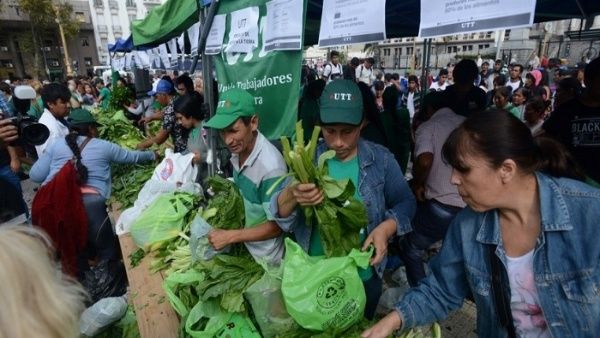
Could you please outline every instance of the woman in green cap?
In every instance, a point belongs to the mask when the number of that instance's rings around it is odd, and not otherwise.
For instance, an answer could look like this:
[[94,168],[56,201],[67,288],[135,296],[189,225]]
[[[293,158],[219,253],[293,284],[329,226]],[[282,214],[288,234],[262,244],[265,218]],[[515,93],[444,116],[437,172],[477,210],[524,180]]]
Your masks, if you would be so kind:
[[[110,163],[117,163],[129,164],[153,161],[158,157],[153,151],[133,151],[124,149],[113,143],[97,138],[99,125],[89,111],[84,109],[76,109],[71,111],[69,118],[70,129],[71,133],[62,139],[58,140],[47,149],[33,166],[30,172],[31,180],[42,184],[39,195],[45,185],[52,181],[68,162],[74,160],[78,180],[87,217],[87,236],[88,240],[87,249],[78,258],[78,269],[80,277],[87,268],[87,255],[92,250],[97,253],[98,261],[117,259],[119,254],[112,225],[106,210],[106,201],[111,195],[111,176]],[[62,201],[53,201],[47,208],[61,207]]]

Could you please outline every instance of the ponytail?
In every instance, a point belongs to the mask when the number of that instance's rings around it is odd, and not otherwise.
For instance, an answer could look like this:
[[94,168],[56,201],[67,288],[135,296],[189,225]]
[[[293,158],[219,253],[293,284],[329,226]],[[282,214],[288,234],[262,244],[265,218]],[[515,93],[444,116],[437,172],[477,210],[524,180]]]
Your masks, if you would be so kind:
[[534,139],[534,141],[538,149],[538,165],[537,170],[545,173],[551,176],[558,177],[565,177],[583,181],[585,180],[585,174],[574,158],[564,145],[549,137],[545,136],[539,136]]
[[66,142],[69,147],[72,151],[74,155],[75,159],[75,166],[77,170],[77,178],[80,184],[84,184],[88,178],[88,170],[86,166],[82,164],[81,159],[81,154],[79,146],[77,143],[77,139],[79,135],[77,132],[72,132],[65,137]]

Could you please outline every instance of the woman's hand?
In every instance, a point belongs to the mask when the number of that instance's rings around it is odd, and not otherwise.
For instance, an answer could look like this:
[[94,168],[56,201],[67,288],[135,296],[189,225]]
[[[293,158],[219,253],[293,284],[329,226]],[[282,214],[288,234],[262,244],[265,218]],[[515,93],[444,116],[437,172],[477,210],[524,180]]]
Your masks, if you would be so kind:
[[400,328],[402,324],[402,321],[398,312],[393,311],[370,328],[364,331],[361,335],[362,338],[385,338],[392,334],[394,330],[396,330]]
[[388,243],[388,239],[396,232],[396,222],[392,219],[388,219],[377,226],[369,235],[366,239],[361,250],[366,251],[371,244],[375,247],[375,255],[371,258],[370,265],[374,266],[380,263],[387,254]]

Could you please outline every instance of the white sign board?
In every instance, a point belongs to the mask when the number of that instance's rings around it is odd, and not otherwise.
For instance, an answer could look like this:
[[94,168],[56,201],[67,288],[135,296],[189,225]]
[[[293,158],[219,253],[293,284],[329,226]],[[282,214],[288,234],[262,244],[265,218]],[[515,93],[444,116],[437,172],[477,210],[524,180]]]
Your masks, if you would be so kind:
[[419,36],[425,38],[480,31],[486,31],[509,28],[532,26],[534,17],[536,0],[421,0],[421,18]]
[[327,47],[359,43],[364,43],[386,40],[385,27],[385,0],[323,0],[323,6],[319,38],[319,47]]
[[229,34],[229,41],[227,47],[225,48],[225,52],[230,53],[251,53],[254,49],[258,47],[258,31],[259,7],[255,6],[235,11],[231,13],[231,26]]
[[267,3],[267,26],[264,32],[265,36],[265,44],[264,48],[266,51],[277,50],[301,50],[302,46],[302,30],[303,28],[302,21],[297,18],[303,18],[303,0],[274,0]]
[[[205,54],[210,55],[216,55],[220,53],[222,46],[225,32],[226,24],[226,14],[214,16],[213,22],[207,38],[205,50]],[[197,42],[196,47],[197,49]]]

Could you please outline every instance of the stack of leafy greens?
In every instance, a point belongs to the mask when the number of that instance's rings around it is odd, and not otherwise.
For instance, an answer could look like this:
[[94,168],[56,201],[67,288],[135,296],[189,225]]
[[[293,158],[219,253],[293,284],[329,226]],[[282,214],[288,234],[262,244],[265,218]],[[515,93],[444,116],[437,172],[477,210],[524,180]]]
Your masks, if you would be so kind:
[[316,206],[302,208],[309,227],[315,225],[320,234],[324,250],[327,257],[347,256],[351,249],[360,247],[360,230],[366,226],[368,222],[366,208],[360,201],[354,198],[355,188],[353,183],[348,179],[336,180],[328,175],[327,161],[335,157],[335,152],[330,150],[320,155],[315,167],[314,162],[320,130],[318,126],[314,128],[312,136],[308,144],[304,146],[304,134],[300,120],[296,125],[296,141],[292,150],[289,139],[285,137],[281,138],[284,158],[290,171],[288,175],[294,178],[292,184],[301,183],[313,183],[324,192],[323,202]]
[[119,204],[121,209],[126,209],[133,205],[137,198],[139,192],[146,182],[152,177],[155,167],[155,163],[148,163],[146,164],[115,164],[111,166],[112,176],[112,187],[111,202],[115,202]]

